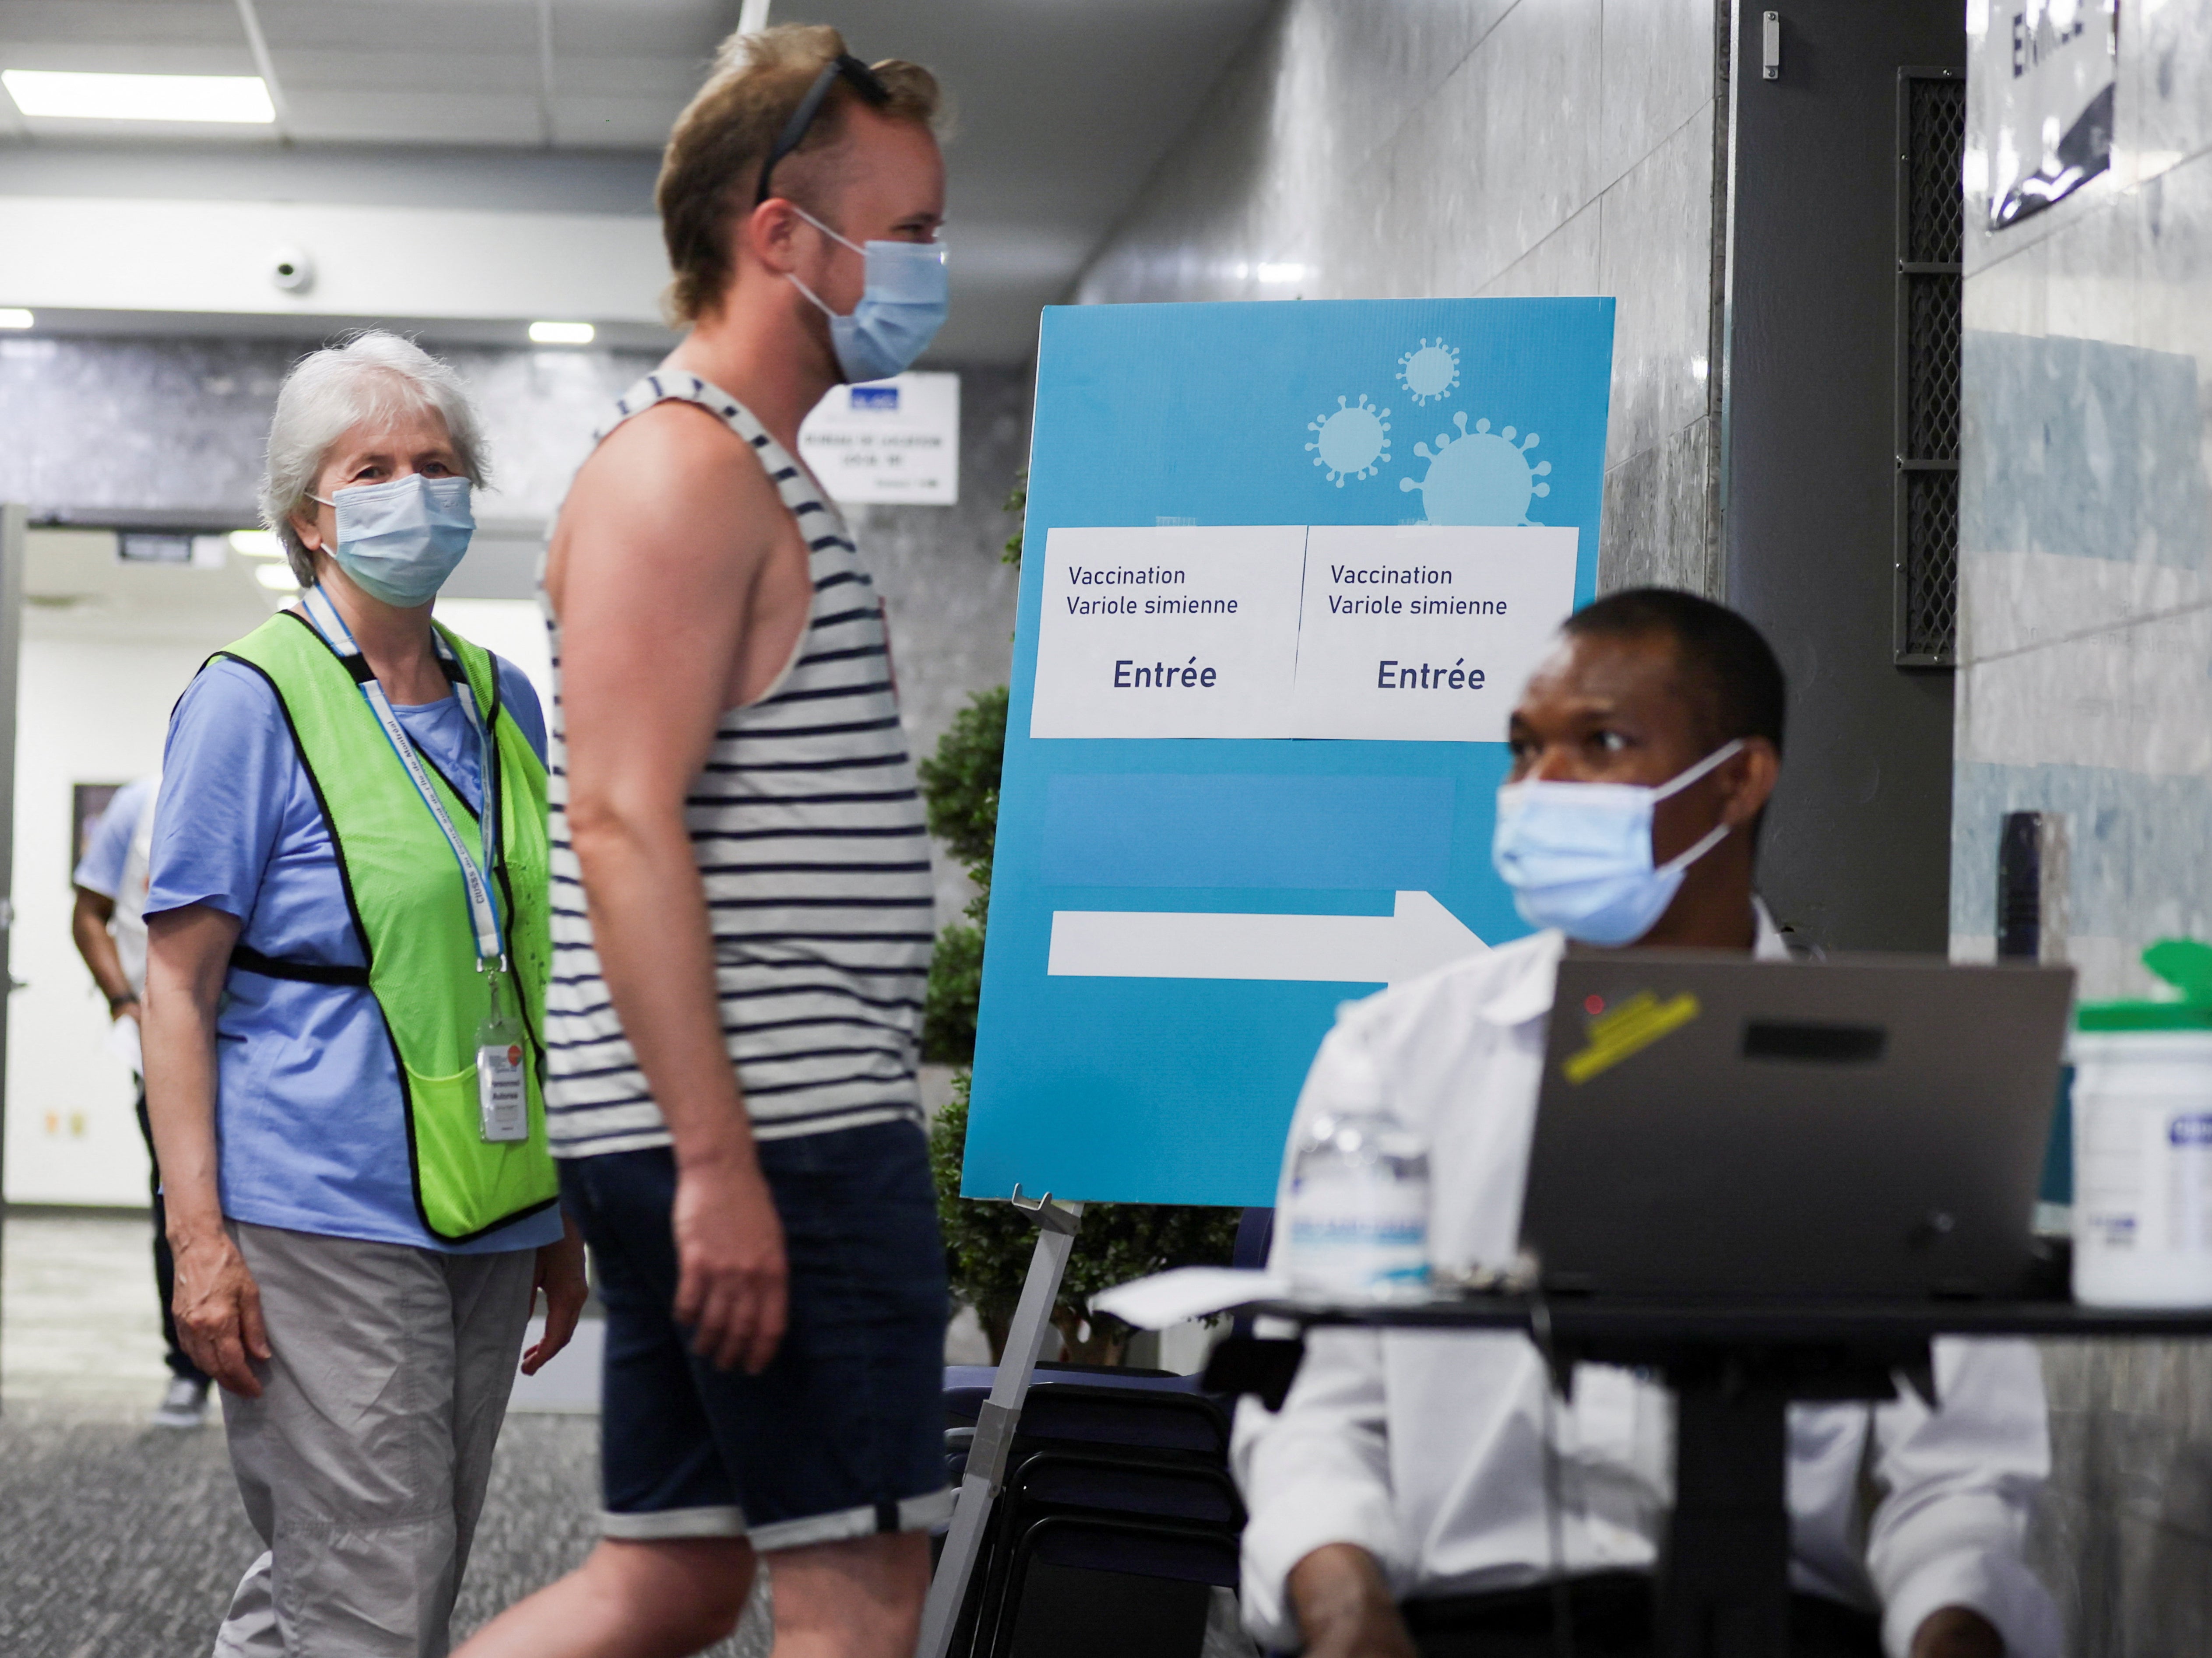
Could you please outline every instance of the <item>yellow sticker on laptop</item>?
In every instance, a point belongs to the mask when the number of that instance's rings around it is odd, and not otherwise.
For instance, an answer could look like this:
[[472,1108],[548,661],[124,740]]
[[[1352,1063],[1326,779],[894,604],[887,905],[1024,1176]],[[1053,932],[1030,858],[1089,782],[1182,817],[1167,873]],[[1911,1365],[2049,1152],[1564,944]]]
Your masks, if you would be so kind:
[[1702,1010],[1694,994],[1686,991],[1662,1001],[1654,992],[1643,991],[1589,1017],[1587,1029],[1588,1046],[1563,1061],[1562,1072],[1570,1083],[1580,1085],[1695,1019]]

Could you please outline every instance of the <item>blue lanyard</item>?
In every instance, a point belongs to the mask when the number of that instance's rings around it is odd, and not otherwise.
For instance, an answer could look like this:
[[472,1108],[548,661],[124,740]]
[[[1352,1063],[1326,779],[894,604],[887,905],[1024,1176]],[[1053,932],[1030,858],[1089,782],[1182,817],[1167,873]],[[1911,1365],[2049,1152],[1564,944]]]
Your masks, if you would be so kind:
[[[478,744],[482,783],[481,865],[471,853],[433,786],[411,740],[408,738],[380,683],[363,671],[356,673],[361,692],[451,849],[462,874],[480,970],[489,966],[505,971],[507,957],[501,922],[489,888],[497,862],[499,807],[496,756],[465,672],[459,671],[449,644],[433,629],[434,643],[442,662],[453,665],[454,695]],[[363,656],[337,610],[319,586],[302,594],[303,609],[325,639],[342,658],[358,659]]]

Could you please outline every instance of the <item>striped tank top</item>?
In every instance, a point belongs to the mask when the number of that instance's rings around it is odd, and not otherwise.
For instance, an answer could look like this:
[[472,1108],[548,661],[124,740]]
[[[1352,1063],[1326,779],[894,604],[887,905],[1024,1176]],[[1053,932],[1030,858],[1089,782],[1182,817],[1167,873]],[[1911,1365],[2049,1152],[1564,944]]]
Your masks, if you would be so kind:
[[[688,794],[684,817],[709,908],[723,1033],[758,1138],[789,1138],[921,1116],[916,1078],[917,1042],[933,939],[933,891],[925,822],[899,717],[882,608],[836,507],[738,401],[688,373],[659,371],[630,389],[593,442],[643,409],[675,398],[707,407],[753,447],[809,544],[813,591],[810,617],[783,674],[761,699],[722,714],[709,756]],[[555,686],[549,774],[553,957],[546,1011],[548,1133],[556,1156],[577,1158],[671,1143],[602,978],[568,825],[560,631],[548,604]]]

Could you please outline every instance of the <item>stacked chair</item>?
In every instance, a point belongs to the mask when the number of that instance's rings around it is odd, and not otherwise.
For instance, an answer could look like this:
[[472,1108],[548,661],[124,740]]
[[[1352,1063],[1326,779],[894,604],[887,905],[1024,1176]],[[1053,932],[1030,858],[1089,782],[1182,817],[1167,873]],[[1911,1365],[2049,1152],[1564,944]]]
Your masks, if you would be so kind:
[[[1039,1364],[1009,1454],[1007,1470],[950,1650],[956,1658],[1200,1658],[1215,1588],[1235,1588],[1244,1511],[1228,1470],[1229,1402],[1202,1393],[1198,1378],[1129,1368]],[[993,1371],[987,1367],[951,1367],[946,1373],[948,1476],[957,1487]],[[1252,1211],[1239,1229],[1237,1263],[1243,1266],[1249,1240],[1263,1258],[1269,1211]]]

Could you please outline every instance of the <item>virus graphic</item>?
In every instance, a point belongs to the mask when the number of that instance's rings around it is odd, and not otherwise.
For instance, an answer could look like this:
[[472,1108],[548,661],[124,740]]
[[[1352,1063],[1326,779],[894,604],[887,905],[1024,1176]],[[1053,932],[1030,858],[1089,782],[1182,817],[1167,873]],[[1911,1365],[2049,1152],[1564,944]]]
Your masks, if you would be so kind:
[[1426,443],[1416,443],[1415,452],[1431,463],[1424,479],[1401,478],[1401,491],[1421,490],[1428,523],[1474,525],[1521,525],[1532,522],[1525,517],[1532,497],[1547,496],[1551,486],[1537,480],[1553,470],[1547,460],[1531,467],[1524,454],[1540,441],[1533,432],[1517,444],[1513,426],[1492,434],[1488,420],[1477,421],[1470,432],[1465,412],[1454,415],[1460,438],[1439,433],[1433,453]]
[[1433,343],[1424,337],[1418,347],[1401,355],[1398,379],[1419,405],[1448,396],[1458,382],[1459,350],[1440,339]]
[[1309,430],[1317,434],[1304,447],[1315,452],[1314,465],[1327,469],[1328,481],[1340,489],[1346,476],[1368,478],[1389,458],[1389,410],[1372,407],[1363,392],[1356,404],[1348,405],[1345,398],[1338,398],[1339,408],[1309,422]]

